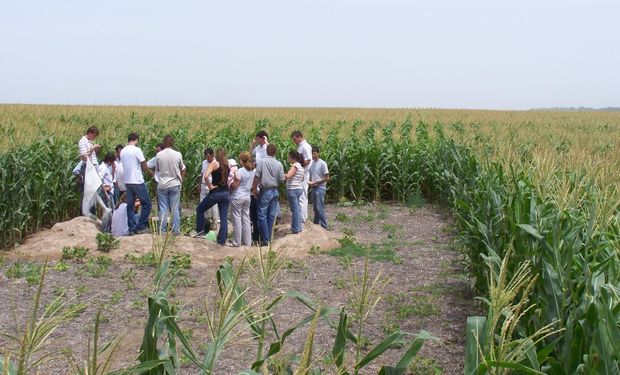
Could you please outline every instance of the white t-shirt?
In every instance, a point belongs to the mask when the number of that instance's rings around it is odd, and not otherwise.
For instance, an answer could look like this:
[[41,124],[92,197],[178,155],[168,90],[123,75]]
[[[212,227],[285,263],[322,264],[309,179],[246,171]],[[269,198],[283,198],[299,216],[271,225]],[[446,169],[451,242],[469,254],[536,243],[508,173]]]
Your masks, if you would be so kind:
[[311,166],[312,164],[312,148],[310,144],[304,139],[298,145],[297,151],[302,157],[304,161],[309,160],[311,161],[304,167],[305,169],[305,173],[308,174]]
[[[321,180],[326,176],[329,172],[326,162],[321,159],[316,160],[318,161],[313,161],[311,168],[309,169],[310,177],[310,182]],[[315,186],[325,186],[325,181]]]
[[119,159],[115,162],[116,164],[116,168],[115,175],[114,177],[117,183],[120,190],[121,191],[126,191],[126,188],[124,180],[124,169],[122,164]]
[[236,189],[232,191],[231,195],[231,199],[238,199],[247,197],[250,198],[250,192],[252,185],[254,177],[254,170],[250,171],[242,167],[236,171],[236,175],[240,180],[240,184]]
[[114,190],[114,185],[112,173],[111,166],[109,166],[105,163],[102,163],[98,168],[98,173],[102,180],[103,185],[106,185],[111,187],[111,191],[113,194]]
[[159,174],[158,189],[171,188],[171,187],[180,186],[182,182],[181,172],[186,169],[186,167],[183,162],[181,153],[170,148],[166,148],[157,154],[156,159],[156,170]]
[[144,183],[144,179],[141,167],[141,163],[145,161],[145,158],[140,148],[134,145],[128,145],[121,150],[121,163],[123,164],[124,174],[124,180],[125,184],[140,184]]
[[252,150],[252,154],[255,156],[255,160],[257,163],[264,158],[267,157],[267,143],[263,144],[265,145],[258,145]]
[[[90,140],[84,135],[80,140],[78,143],[79,152],[80,156],[86,155],[87,154],[92,150],[93,144],[91,140]],[[97,167],[98,163],[97,157],[95,152],[92,152],[90,156],[92,163]]]
[[111,231],[112,235],[117,237],[122,236],[128,236],[129,232],[127,217],[127,204],[123,202],[119,206],[113,213],[112,216]]

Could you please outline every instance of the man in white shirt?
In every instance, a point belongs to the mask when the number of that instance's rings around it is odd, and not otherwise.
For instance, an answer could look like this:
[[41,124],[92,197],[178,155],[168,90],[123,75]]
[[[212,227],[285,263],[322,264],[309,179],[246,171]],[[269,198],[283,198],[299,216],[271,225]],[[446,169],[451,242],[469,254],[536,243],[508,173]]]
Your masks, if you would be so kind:
[[145,158],[142,151],[137,145],[140,136],[136,133],[130,133],[128,136],[128,144],[121,150],[121,161],[124,171],[124,178],[126,189],[127,202],[134,202],[136,198],[139,199],[141,206],[141,212],[140,217],[137,223],[133,214],[133,207],[127,206],[127,215],[129,235],[139,234],[148,232],[148,221],[151,209],[151,203],[143,176],[143,172],[153,173],[147,166]]
[[254,157],[256,163],[268,156],[267,155],[268,135],[266,131],[262,130],[256,134],[254,139],[250,145],[250,152]]
[[156,155],[156,170],[159,175],[157,190],[158,214],[160,229],[163,232],[167,230],[168,222],[168,215],[170,212],[172,219],[172,233],[176,235],[180,235],[180,196],[182,181],[186,172],[186,167],[183,162],[182,156],[180,152],[173,150],[174,142],[174,138],[170,135],[166,135],[163,139],[163,150]]
[[330,178],[329,171],[326,163],[320,157],[320,151],[318,147],[312,147],[312,157],[313,161],[310,170],[310,177],[308,183],[312,189],[314,217],[312,222],[315,224],[320,224],[323,228],[327,229],[327,217],[325,213],[325,206],[324,206],[326,191],[326,184]]
[[312,165],[312,148],[308,142],[304,138],[300,131],[293,131],[291,135],[291,139],[297,146],[297,152],[302,156],[304,163],[304,178],[303,183],[302,194],[299,201],[300,201],[302,221],[304,223],[306,222],[308,215],[308,188],[309,172]]

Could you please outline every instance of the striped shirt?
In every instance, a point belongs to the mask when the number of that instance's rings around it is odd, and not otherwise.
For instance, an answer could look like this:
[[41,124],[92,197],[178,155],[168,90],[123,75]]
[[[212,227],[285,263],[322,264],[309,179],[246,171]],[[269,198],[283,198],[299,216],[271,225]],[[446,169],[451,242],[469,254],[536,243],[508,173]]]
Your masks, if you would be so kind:
[[295,162],[292,166],[296,168],[296,171],[293,177],[287,180],[286,186],[287,190],[300,189],[304,188],[303,187],[304,175],[304,169],[299,162]]
[[[88,155],[88,153],[92,151],[93,143],[84,135],[80,140],[78,143],[78,147],[80,156],[87,155]],[[90,154],[90,158],[93,164],[96,166],[98,165],[98,160],[95,152],[94,151]]]

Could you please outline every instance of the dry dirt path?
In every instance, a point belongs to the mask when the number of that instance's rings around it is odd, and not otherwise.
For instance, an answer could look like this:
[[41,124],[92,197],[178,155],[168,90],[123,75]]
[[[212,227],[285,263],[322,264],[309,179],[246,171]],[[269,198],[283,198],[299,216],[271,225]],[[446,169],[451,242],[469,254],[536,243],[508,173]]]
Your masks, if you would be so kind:
[[[303,235],[286,235],[286,223],[280,227],[278,245],[286,248],[292,254],[276,281],[272,295],[291,290],[297,290],[324,304],[335,307],[348,306],[349,271],[363,268],[363,257],[352,256],[352,252],[371,247],[370,275],[380,271],[391,279],[363,331],[368,350],[395,329],[413,333],[426,329],[441,340],[426,343],[410,371],[417,374],[462,374],[463,367],[465,322],[468,316],[476,313],[469,282],[465,276],[458,252],[454,251],[451,218],[440,210],[429,207],[412,209],[397,205],[370,205],[351,207],[328,205],[331,232],[309,224]],[[96,266],[69,261],[67,271],[49,269],[43,300],[45,304],[58,295],[84,310],[50,336],[49,347],[62,355],[45,365],[43,372],[47,374],[73,373],[66,358],[84,359],[95,312],[99,306],[103,310],[102,342],[120,335],[121,349],[115,361],[116,367],[130,363],[137,356],[147,315],[146,298],[152,292],[153,268],[137,265],[124,258],[126,253],[141,255],[148,251],[152,242],[149,234],[121,239],[121,248],[110,253],[112,266],[98,273]],[[0,298],[5,307],[0,317],[0,332],[12,331],[15,317],[23,324],[36,287],[28,284],[25,277],[13,278],[6,277],[19,268],[26,273],[48,257],[52,266],[58,263],[63,246],[87,246],[94,257],[96,227],[85,219],[79,218],[34,235],[18,248],[4,254],[0,267]],[[177,244],[177,250],[191,255],[192,267],[183,272],[169,299],[181,308],[180,325],[192,339],[195,348],[202,353],[207,340],[203,301],[213,296],[216,270],[219,264],[227,259],[238,265],[241,257],[256,255],[256,248],[239,249],[223,248],[203,240],[182,237]],[[219,359],[217,374],[234,374],[249,367],[255,355],[256,344],[249,340],[235,340]],[[308,310],[299,303],[287,300],[274,312],[280,330],[307,316]],[[333,344],[335,331],[324,324],[319,324],[315,340],[316,364],[321,367]],[[293,360],[294,351],[301,352],[307,331],[301,328],[286,341],[284,353],[278,360],[281,365]],[[362,373],[375,374],[381,364],[395,364],[403,352],[403,348],[390,350]],[[337,238],[352,238],[344,252],[329,250],[338,247]],[[185,364],[181,374],[195,374],[198,370]],[[0,349],[9,348],[6,339],[0,337]],[[245,273],[242,282],[249,284],[249,273]],[[347,357],[353,357],[353,348],[348,348]],[[248,296],[255,292],[251,287]]]

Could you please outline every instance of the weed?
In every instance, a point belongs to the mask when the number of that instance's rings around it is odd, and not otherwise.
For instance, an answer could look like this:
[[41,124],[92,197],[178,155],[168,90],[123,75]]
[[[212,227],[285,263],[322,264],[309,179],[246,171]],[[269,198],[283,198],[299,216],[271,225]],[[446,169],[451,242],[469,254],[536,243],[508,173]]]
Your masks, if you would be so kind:
[[110,233],[99,232],[96,236],[97,250],[103,252],[109,252],[118,248],[121,242]]
[[62,272],[69,270],[70,266],[63,260],[59,260],[54,266],[54,270]]
[[40,278],[42,269],[41,265],[16,262],[11,265],[5,269],[4,273],[7,278],[25,278],[28,284],[31,285],[38,283]]
[[62,260],[74,260],[81,263],[89,252],[88,248],[80,246],[69,247],[65,246],[62,250]]
[[80,276],[86,276],[94,278],[101,278],[106,274],[109,267],[112,263],[112,259],[106,256],[97,256],[99,257],[89,259],[78,271],[77,274]]
[[156,267],[157,263],[154,255],[151,251],[141,255],[137,255],[129,253],[125,255],[125,259],[132,263],[142,267]]
[[125,295],[126,294],[122,291],[119,290],[114,292],[113,293],[110,298],[109,304],[112,305],[116,305]]
[[417,295],[409,298],[405,293],[401,292],[402,293],[388,295],[385,299],[388,305],[386,315],[395,319],[396,322],[402,322],[412,317],[426,317],[440,313],[434,297],[423,295]]
[[81,284],[76,287],[76,295],[82,295],[86,293],[88,289],[86,285],[82,284]]
[[121,274],[121,278],[125,283],[127,289],[134,289],[135,285],[134,281],[136,274],[135,270],[133,268],[129,268]]
[[176,253],[172,255],[171,267],[178,269],[189,269],[191,266],[191,255],[186,253]]
[[335,220],[339,222],[346,223],[350,221],[349,217],[344,213],[337,213],[335,216]]
[[368,255],[370,260],[375,261],[388,262],[395,262],[397,265],[399,261],[397,258],[398,257],[394,249],[396,245],[392,242],[388,242],[381,244],[362,245],[358,243],[353,239],[349,237],[345,237],[339,240],[340,247],[335,249],[330,250],[327,254],[332,256],[341,257],[347,256],[352,257],[362,257]]
[[413,374],[426,375],[439,375],[443,374],[443,369],[438,363],[436,359],[421,356],[417,356],[412,362],[409,367],[409,372]]

